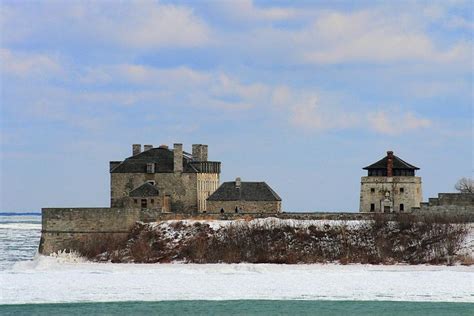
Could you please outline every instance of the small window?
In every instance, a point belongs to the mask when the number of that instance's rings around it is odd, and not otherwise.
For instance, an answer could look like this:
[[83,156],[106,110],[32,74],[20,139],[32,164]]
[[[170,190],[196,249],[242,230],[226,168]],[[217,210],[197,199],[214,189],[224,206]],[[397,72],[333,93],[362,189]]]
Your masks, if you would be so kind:
[[152,185],[155,185],[155,181],[153,180],[149,180],[146,182]]
[[220,213],[223,214],[224,213],[224,209],[222,208],[221,207]]
[[235,209],[235,213],[238,213],[239,211],[239,209],[236,205]]
[[375,204],[373,203],[371,203],[370,207],[370,211],[373,212],[375,211]]
[[147,173],[154,173],[155,171],[155,167],[154,163],[147,163]]
[[375,188],[371,188],[370,191],[371,193],[375,193]]
[[136,199],[134,199],[134,203],[137,204],[138,202],[138,200]]
[[404,189],[402,186],[399,190],[400,193],[404,193]]
[[143,208],[147,208],[147,200],[145,199],[141,199],[141,207]]
[[400,211],[404,211],[404,204],[400,204]]
[[154,204],[154,199],[152,199],[150,200],[151,204]]

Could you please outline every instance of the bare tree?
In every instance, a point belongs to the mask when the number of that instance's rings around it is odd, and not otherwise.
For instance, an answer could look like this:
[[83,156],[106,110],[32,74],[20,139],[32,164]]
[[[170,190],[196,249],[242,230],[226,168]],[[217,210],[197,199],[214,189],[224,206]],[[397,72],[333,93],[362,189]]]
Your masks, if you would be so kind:
[[474,193],[474,180],[470,178],[468,178],[462,177],[455,185],[455,189],[461,193]]

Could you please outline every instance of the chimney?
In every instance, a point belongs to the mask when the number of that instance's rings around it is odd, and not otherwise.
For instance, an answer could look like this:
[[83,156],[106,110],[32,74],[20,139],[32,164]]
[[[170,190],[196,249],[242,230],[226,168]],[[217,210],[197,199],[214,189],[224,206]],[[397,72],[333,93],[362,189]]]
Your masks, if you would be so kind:
[[174,172],[182,172],[183,170],[183,145],[175,142],[173,150],[174,156]]
[[207,145],[197,144],[193,144],[192,147],[192,154],[193,158],[197,161],[207,161],[208,157],[208,147]]
[[144,151],[145,151],[149,150],[153,148],[153,145],[144,145]]
[[168,149],[168,145],[163,144],[159,146],[159,148],[166,149]]
[[236,188],[240,189],[241,187],[241,178],[239,177],[237,177],[235,181],[235,184]]
[[192,153],[193,159],[197,161],[201,161],[201,149],[200,144],[193,144],[192,147]]
[[208,145],[202,145],[201,154],[201,160],[203,161],[207,161],[208,159]]
[[392,177],[393,175],[393,151],[387,151],[387,175],[388,177]]
[[137,155],[141,153],[141,144],[133,144],[132,147],[132,152],[133,156]]

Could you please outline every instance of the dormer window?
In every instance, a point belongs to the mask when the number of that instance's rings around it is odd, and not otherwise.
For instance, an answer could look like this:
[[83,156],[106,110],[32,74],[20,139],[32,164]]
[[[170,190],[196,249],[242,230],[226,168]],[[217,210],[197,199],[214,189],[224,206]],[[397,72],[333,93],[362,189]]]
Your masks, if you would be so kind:
[[149,173],[155,173],[155,164],[153,163],[147,163],[147,168],[146,172]]

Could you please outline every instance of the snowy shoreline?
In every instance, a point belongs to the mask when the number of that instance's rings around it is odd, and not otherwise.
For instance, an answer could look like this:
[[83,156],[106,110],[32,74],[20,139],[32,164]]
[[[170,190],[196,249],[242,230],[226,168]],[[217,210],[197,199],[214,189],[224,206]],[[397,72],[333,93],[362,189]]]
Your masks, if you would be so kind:
[[83,302],[188,300],[235,300],[240,299],[301,300],[363,300],[398,301],[460,302],[473,302],[474,267],[459,266],[361,265],[314,264],[306,265],[246,264],[119,264],[85,262],[80,259],[37,256],[36,260],[17,263],[12,269],[0,272],[0,304]]

